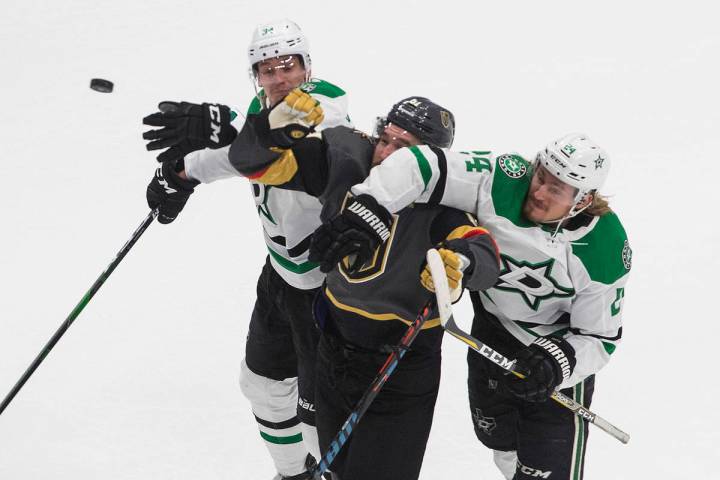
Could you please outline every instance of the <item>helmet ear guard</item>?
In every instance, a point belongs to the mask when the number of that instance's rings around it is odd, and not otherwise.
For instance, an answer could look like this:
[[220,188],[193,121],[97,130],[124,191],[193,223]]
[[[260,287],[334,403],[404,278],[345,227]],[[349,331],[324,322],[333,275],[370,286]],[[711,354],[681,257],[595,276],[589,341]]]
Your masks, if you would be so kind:
[[387,116],[376,116],[375,123],[372,132],[372,137],[377,138],[381,136],[388,124]]

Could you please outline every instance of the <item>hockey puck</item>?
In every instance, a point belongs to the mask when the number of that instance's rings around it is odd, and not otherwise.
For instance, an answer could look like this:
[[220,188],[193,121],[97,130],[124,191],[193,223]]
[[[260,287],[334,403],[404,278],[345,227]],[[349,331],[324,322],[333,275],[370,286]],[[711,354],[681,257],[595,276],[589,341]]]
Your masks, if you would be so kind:
[[96,91],[105,93],[109,93],[113,91],[114,84],[110,81],[104,79],[96,78],[92,78],[90,84],[90,88]]

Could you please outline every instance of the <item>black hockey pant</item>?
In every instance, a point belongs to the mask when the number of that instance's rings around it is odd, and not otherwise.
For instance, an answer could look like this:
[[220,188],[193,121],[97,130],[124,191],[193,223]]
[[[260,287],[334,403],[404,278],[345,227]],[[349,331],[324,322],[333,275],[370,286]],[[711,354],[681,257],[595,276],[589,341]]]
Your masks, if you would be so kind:
[[[581,480],[583,475],[585,447],[587,443],[589,423],[550,399],[540,403],[525,402],[503,391],[501,382],[504,372],[476,352],[470,350],[467,357],[469,369],[468,385],[471,417],[476,435],[484,445],[494,450],[505,451],[516,451],[518,459],[514,480],[545,478],[551,480]],[[471,334],[510,358],[514,358],[516,353],[523,345],[500,326],[495,319],[475,317]],[[589,409],[594,389],[594,375],[572,387],[561,391]]]
[[[416,354],[412,350],[403,357],[383,388],[353,431],[351,436],[329,468],[339,480],[413,480],[418,478],[431,426],[439,386],[441,359],[440,354]],[[323,454],[382,366],[389,354],[364,351],[349,347],[330,334],[322,334],[318,351],[316,404],[320,445]]]
[[268,258],[259,277],[257,287],[257,298],[250,322],[246,345],[246,362],[249,369],[259,375],[276,381],[298,376],[298,419],[309,425],[315,425],[314,399],[315,385],[315,365],[316,353],[320,332],[315,325],[312,312],[312,304],[318,289],[302,290],[292,287],[274,270]]

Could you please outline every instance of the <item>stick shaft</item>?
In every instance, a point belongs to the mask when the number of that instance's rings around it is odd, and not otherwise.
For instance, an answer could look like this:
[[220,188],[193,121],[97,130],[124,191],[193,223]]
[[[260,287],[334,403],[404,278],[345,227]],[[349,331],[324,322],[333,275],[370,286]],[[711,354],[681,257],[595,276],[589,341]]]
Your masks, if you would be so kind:
[[[522,375],[514,371],[515,361],[509,359],[474,337],[461,330],[457,325],[451,315],[443,325],[446,331],[456,338],[466,343],[469,347],[505,370],[522,377]],[[593,424],[623,443],[628,443],[630,436],[626,433],[609,422],[562,393],[556,390],[551,396],[552,399],[575,414]]]
[[[440,314],[441,323],[446,331],[454,337],[465,343],[472,349],[505,370],[523,378],[522,374],[514,371],[515,361],[507,358],[495,350],[461,329],[454,320],[452,312],[452,304],[450,298],[450,291],[442,262],[437,262],[428,258],[428,264],[430,268],[436,290],[437,301]],[[621,442],[627,444],[630,438],[628,434],[559,391],[555,391],[551,396],[553,400],[572,411],[576,415],[595,425]]]
[[[369,407],[397,366],[400,360],[420,332],[424,324],[429,318],[436,303],[434,298],[427,301],[398,344],[389,355],[380,370],[342,426],[340,430],[332,440],[328,449],[322,456],[320,462],[312,473],[313,479],[320,480],[323,473],[328,470],[332,462],[351,435],[353,430]],[[428,259],[432,256],[439,255],[436,250],[432,249],[428,251]]]
[[97,279],[75,307],[66,319],[43,348],[3,400],[0,406],[0,415],[4,411],[54,347],[104,283],[155,218],[157,215],[157,210],[152,210],[134,232],[131,237],[117,254],[113,260]]

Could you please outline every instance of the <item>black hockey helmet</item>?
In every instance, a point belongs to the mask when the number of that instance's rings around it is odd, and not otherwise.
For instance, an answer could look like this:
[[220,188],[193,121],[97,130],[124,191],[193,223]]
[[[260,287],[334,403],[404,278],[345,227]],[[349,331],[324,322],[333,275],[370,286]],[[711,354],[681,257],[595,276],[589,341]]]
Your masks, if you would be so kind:
[[[443,148],[450,148],[453,142],[455,129],[454,115],[448,110],[424,97],[413,96],[402,100],[394,105],[384,120],[384,124],[378,126],[383,128],[389,123],[394,124],[411,133],[427,144]],[[380,127],[377,132],[383,131]]]

